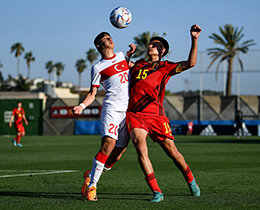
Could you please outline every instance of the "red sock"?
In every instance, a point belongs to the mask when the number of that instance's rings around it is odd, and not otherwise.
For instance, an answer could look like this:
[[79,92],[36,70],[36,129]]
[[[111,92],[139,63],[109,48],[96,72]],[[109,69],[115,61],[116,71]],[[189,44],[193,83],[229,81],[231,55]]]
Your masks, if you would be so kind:
[[191,171],[189,166],[187,164],[187,168],[182,172],[185,179],[188,183],[191,183],[193,181],[194,177]]
[[162,193],[162,192],[158,185],[154,172],[151,173],[145,177],[145,179],[150,188],[153,192],[156,191]]
[[102,152],[100,150],[95,157],[95,159],[104,164],[105,164],[105,163],[108,158],[108,156]]
[[16,139],[18,145],[20,142],[21,136],[19,135],[17,135]]

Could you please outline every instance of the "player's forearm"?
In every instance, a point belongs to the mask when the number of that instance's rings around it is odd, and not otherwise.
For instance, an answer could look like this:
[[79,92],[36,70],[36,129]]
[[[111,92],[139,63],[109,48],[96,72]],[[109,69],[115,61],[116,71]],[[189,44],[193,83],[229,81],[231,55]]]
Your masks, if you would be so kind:
[[188,67],[190,68],[195,66],[197,61],[197,55],[198,43],[198,39],[193,37],[192,38],[192,42],[190,51],[187,63]]
[[10,119],[9,125],[10,124],[12,124],[13,118],[13,114]]
[[182,61],[180,66],[178,70],[178,72],[182,72],[186,70],[195,66],[196,65],[197,57],[197,39],[196,39],[192,37],[192,42],[191,47],[188,58],[186,61]]
[[97,92],[94,90],[90,90],[86,96],[82,103],[86,106],[84,107],[86,107],[93,103],[95,99],[96,95]]
[[28,122],[24,114],[23,117],[23,118],[26,123]]
[[93,103],[95,99],[95,97],[91,96],[87,97],[89,96],[86,96],[82,103],[82,104],[86,105],[84,106],[86,107]]

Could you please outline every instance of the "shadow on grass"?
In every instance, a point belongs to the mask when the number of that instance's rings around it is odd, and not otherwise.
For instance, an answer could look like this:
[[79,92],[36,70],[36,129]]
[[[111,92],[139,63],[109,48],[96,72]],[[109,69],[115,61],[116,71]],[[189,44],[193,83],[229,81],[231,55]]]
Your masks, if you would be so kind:
[[80,199],[80,197],[78,193],[60,193],[42,192],[13,192],[7,191],[5,192],[0,192],[0,196],[4,196],[19,197],[26,197],[43,198],[48,198],[65,199],[69,199],[78,200],[85,199],[83,198]]
[[[5,192],[0,192],[0,196],[20,197],[37,198],[46,198],[57,199],[82,200],[86,200],[86,198],[82,197],[80,193],[62,193],[42,192],[13,192],[7,191]],[[149,201],[153,197],[152,193],[149,194],[147,193],[103,193],[98,193],[98,198],[104,200],[131,200],[138,200]],[[190,195],[181,195],[165,194],[165,196],[170,197],[177,196],[179,197],[188,196]],[[142,197],[144,197],[151,197],[148,199]],[[141,196],[142,198],[139,197]]]

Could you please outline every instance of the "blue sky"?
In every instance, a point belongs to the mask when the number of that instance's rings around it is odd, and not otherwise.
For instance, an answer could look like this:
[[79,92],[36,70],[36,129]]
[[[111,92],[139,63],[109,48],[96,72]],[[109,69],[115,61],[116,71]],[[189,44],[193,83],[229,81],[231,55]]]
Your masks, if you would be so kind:
[[[81,58],[86,59],[86,51],[94,47],[93,42],[94,37],[102,31],[109,31],[116,45],[115,51],[127,52],[129,43],[133,43],[133,37],[147,31],[155,32],[161,35],[167,31],[166,38],[170,44],[170,53],[166,59],[173,61],[179,61],[187,58],[190,47],[190,38],[189,29],[192,24],[197,23],[202,29],[202,33],[199,39],[199,52],[216,46],[209,37],[213,33],[219,33],[219,27],[229,23],[240,28],[244,26],[242,42],[246,40],[253,39],[257,44],[249,49],[254,50],[260,49],[260,29],[259,25],[260,15],[260,0],[254,0],[221,0],[217,1],[205,0],[196,1],[192,0],[181,1],[165,0],[133,0],[129,1],[115,0],[110,1],[104,0],[92,1],[82,0],[0,0],[0,26],[1,30],[0,41],[0,59],[4,68],[0,68],[5,80],[10,73],[14,78],[17,74],[17,61],[10,49],[13,44],[21,42],[26,52],[32,51],[36,59],[31,65],[30,78],[42,77],[48,79],[48,74],[44,64],[51,59],[54,63],[61,62],[65,64],[65,69],[61,76],[61,81],[72,81],[76,86],[78,82],[78,74],[75,67],[76,61]],[[200,68],[204,73],[209,63],[209,59],[206,53],[202,53],[202,60],[199,55],[196,67],[170,79],[166,89],[175,92],[185,90],[198,90],[200,86]],[[131,25],[125,29],[116,29],[109,23],[109,15],[112,9],[118,6],[124,6],[131,11],[133,18]],[[259,95],[260,85],[259,80],[260,72],[256,73],[241,73],[239,78],[240,84],[239,94],[248,94]],[[223,91],[223,75],[219,73],[217,82],[215,78],[215,69],[213,66],[208,73],[203,75],[202,85],[204,89],[209,89],[217,91]],[[259,51],[243,56],[244,70],[260,70],[256,62],[260,57]],[[90,87],[90,73],[91,65],[87,63],[88,67],[82,75],[81,85],[86,87]],[[24,53],[20,58],[20,73],[27,77],[27,68]],[[237,94],[237,73],[233,73],[232,93]],[[236,70],[239,65],[235,64]]]

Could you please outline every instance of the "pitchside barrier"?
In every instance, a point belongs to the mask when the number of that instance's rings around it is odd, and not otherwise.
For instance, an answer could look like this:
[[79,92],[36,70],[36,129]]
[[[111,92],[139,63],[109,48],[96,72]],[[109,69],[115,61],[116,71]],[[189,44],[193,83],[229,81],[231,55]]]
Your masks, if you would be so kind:
[[[215,121],[211,121],[207,120],[198,122],[200,121],[195,120],[193,123],[194,125],[192,134],[197,135],[211,136],[222,135],[237,135],[234,126],[234,122],[233,120],[229,120],[221,121],[222,120]],[[260,136],[260,120],[245,120],[245,123],[244,134],[246,136],[256,135]],[[171,127],[171,128],[173,135],[186,135],[188,130],[187,126],[189,121],[185,121],[175,120],[174,121],[170,121]]]
[[[260,96],[241,96],[239,99],[235,96],[226,97],[214,96],[203,96],[202,100],[197,96],[192,97],[174,96],[166,96],[164,103],[165,114],[171,122],[173,135],[186,135],[187,129],[188,119],[193,119],[194,125],[194,129],[193,134],[198,135],[233,135],[234,133],[233,121],[238,105],[243,112],[245,120],[251,120],[255,123],[250,124],[250,121],[246,121],[246,128],[249,135],[258,135],[259,113]],[[49,98],[46,100],[46,104],[43,115],[43,135],[74,135],[96,134],[100,135],[100,114],[103,98],[103,96],[98,96],[92,104],[83,111],[82,115],[76,116],[71,112],[72,107],[82,102],[83,98],[78,99],[70,98]]]
[[[218,135],[237,135],[235,131],[234,125],[234,121],[230,120],[225,120],[227,121],[193,121],[194,124],[193,129],[193,135],[215,136]],[[100,121],[75,121],[75,135],[94,134],[100,134]],[[255,135],[259,135],[260,131],[260,120],[247,120],[249,121],[245,121],[244,135],[247,136]],[[171,127],[171,128],[173,135],[186,135],[188,130],[187,125],[189,121],[184,121],[177,120],[173,121],[170,121]]]
[[100,135],[101,126],[101,122],[99,121],[80,121],[76,120],[75,123],[75,134],[78,135],[89,135],[87,134],[96,135]]

